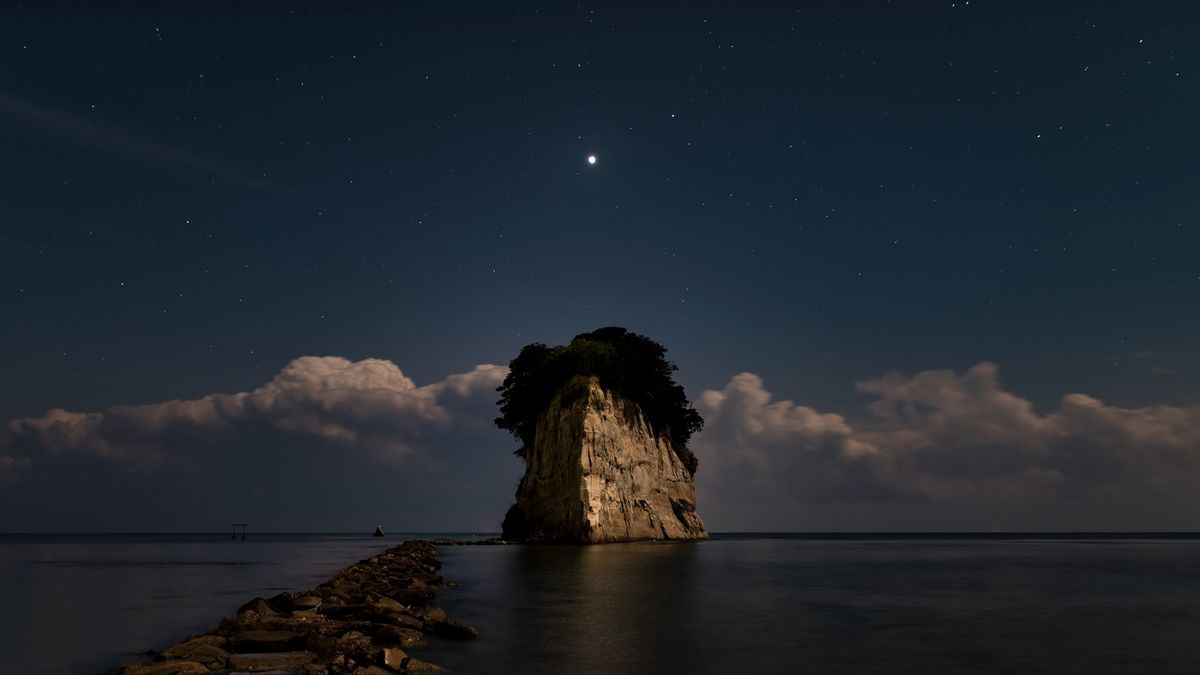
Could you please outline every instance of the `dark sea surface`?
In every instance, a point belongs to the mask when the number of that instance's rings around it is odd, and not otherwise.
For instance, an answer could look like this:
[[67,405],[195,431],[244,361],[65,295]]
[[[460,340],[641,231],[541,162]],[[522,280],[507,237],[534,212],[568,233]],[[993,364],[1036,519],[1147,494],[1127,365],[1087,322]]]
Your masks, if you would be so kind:
[[[676,672],[859,673],[1200,673],[1200,537],[1193,535],[722,535],[700,544],[645,543],[586,547],[464,546],[442,547],[443,574],[461,585],[438,593],[450,616],[478,625],[482,637],[465,643],[434,639],[413,655],[464,673],[664,673]],[[245,541],[231,541],[227,535],[0,535],[0,673],[91,673],[210,627],[252,596],[313,587],[343,567],[399,541],[347,535],[252,535]]]

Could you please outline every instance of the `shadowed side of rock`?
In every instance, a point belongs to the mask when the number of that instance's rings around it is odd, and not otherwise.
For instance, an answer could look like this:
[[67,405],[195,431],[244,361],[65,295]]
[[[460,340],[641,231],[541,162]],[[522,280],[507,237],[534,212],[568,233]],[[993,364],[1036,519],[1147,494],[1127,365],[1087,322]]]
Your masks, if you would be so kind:
[[162,650],[151,662],[128,664],[106,671],[110,675],[173,675],[177,673],[240,673],[385,675],[391,673],[442,671],[438,666],[410,657],[407,650],[422,645],[426,634],[450,638],[473,638],[479,635],[475,628],[447,617],[444,611],[431,605],[436,590],[453,585],[440,577],[436,545],[427,541],[409,541],[346,568],[329,581],[304,593],[284,593],[268,599],[255,598],[238,609],[235,619],[224,618],[216,628]]
[[526,471],[517,491],[517,501],[503,523],[506,540],[599,543],[645,540],[692,540],[709,538],[696,508],[694,479],[665,435],[655,435],[638,405],[601,388],[596,377],[576,377],[563,388],[540,417],[532,447],[528,450]]

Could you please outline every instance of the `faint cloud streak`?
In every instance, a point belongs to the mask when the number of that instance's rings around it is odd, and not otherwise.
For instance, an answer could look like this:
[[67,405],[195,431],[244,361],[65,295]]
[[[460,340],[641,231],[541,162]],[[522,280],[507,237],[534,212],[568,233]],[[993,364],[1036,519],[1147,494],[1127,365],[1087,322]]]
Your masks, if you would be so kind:
[[294,192],[261,177],[253,175],[218,162],[183,147],[164,143],[118,126],[94,120],[88,117],[38,104],[8,94],[0,94],[0,118],[5,118],[22,128],[101,150],[108,153],[152,164],[166,163],[200,172],[255,191],[277,196],[288,196]]

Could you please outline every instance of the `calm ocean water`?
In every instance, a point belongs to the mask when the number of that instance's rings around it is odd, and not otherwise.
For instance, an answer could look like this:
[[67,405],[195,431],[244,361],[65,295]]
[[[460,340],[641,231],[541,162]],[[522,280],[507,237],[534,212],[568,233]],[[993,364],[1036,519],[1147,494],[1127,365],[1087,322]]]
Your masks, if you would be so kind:
[[[787,673],[1200,673],[1200,538],[1193,536],[778,536],[728,535],[700,544],[635,544],[592,547],[443,547],[444,574],[461,585],[438,595],[450,615],[478,625],[483,635],[473,642],[434,641],[417,655],[463,673],[783,672]],[[250,597],[312,587],[345,565],[397,542],[353,535],[251,535],[247,541],[231,541],[226,536],[0,536],[0,673],[90,673],[210,626]]]

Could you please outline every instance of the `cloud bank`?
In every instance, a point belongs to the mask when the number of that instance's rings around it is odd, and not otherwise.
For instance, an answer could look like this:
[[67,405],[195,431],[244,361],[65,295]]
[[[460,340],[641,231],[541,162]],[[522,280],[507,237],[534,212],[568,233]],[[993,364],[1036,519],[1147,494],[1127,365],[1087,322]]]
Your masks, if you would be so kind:
[[855,429],[845,418],[772,397],[756,374],[738,374],[720,391],[705,391],[697,404],[708,425],[695,444],[703,469],[722,477],[703,484],[710,499],[727,505],[744,521],[757,512],[770,525],[804,522],[808,528],[831,529],[803,517],[805,509],[819,518],[836,510],[828,502],[838,502],[846,514],[865,514],[864,504],[876,501],[874,528],[891,529],[889,522],[902,522],[901,529],[992,529],[1197,528],[1200,521],[1200,406],[1120,408],[1083,394],[1065,395],[1056,410],[1040,416],[1030,402],[1001,388],[996,364],[983,362],[960,374],[947,370],[927,371],[908,377],[895,373],[855,384],[858,391],[875,398],[866,407],[869,416]]
[[254,391],[135,406],[116,406],[102,413],[78,413],[55,408],[40,418],[17,419],[7,424],[8,444],[31,455],[77,453],[126,463],[133,468],[178,462],[198,464],[206,450],[187,439],[219,441],[225,436],[263,427],[287,434],[323,441],[349,452],[364,452],[382,460],[401,460],[419,451],[419,440],[449,425],[456,412],[469,414],[479,398],[492,398],[507,369],[488,364],[419,388],[394,363],[376,358],[355,362],[339,357],[306,356],[294,360],[270,381]]
[[[373,358],[355,362],[339,357],[304,356],[291,362],[267,383],[252,391],[143,405],[115,406],[101,412],[74,412],[55,408],[42,417],[12,420],[0,429],[0,478],[7,483],[0,507],[41,504],[38,516],[55,509],[62,499],[89,504],[66,526],[87,529],[146,529],[147,525],[125,525],[126,521],[146,520],[127,504],[163,499],[159,493],[171,484],[176,490],[159,508],[161,527],[194,529],[226,524],[223,517],[203,515],[213,509],[235,519],[258,512],[260,524],[279,529],[311,529],[314,512],[318,526],[344,530],[347,519],[361,519],[364,524],[391,514],[393,523],[413,523],[408,527],[489,526],[494,518],[472,517],[471,511],[504,512],[519,469],[494,425],[496,389],[507,371],[503,366],[485,365],[419,387],[392,362]],[[0,529],[15,529],[30,521],[28,512],[7,523],[0,515]],[[214,525],[192,524],[200,516]]]
[[[346,529],[348,523],[389,519],[393,529],[495,529],[521,471],[511,440],[494,426],[496,391],[507,369],[487,364],[419,387],[389,360],[305,356],[290,363],[264,385],[252,391],[87,412],[52,410],[42,417],[12,420],[0,428],[0,514],[0,529],[18,529],[32,521],[47,529],[212,529],[253,514],[264,529]],[[887,375],[854,385],[869,401],[853,418],[774,398],[759,375],[743,372],[695,401],[707,424],[692,442],[700,461],[700,509],[713,530],[1200,529],[1200,407],[1157,406],[1121,408],[1080,393],[1063,397],[1056,409],[1040,414],[1029,401],[1001,388],[996,364],[984,362],[962,373],[946,370]]]

